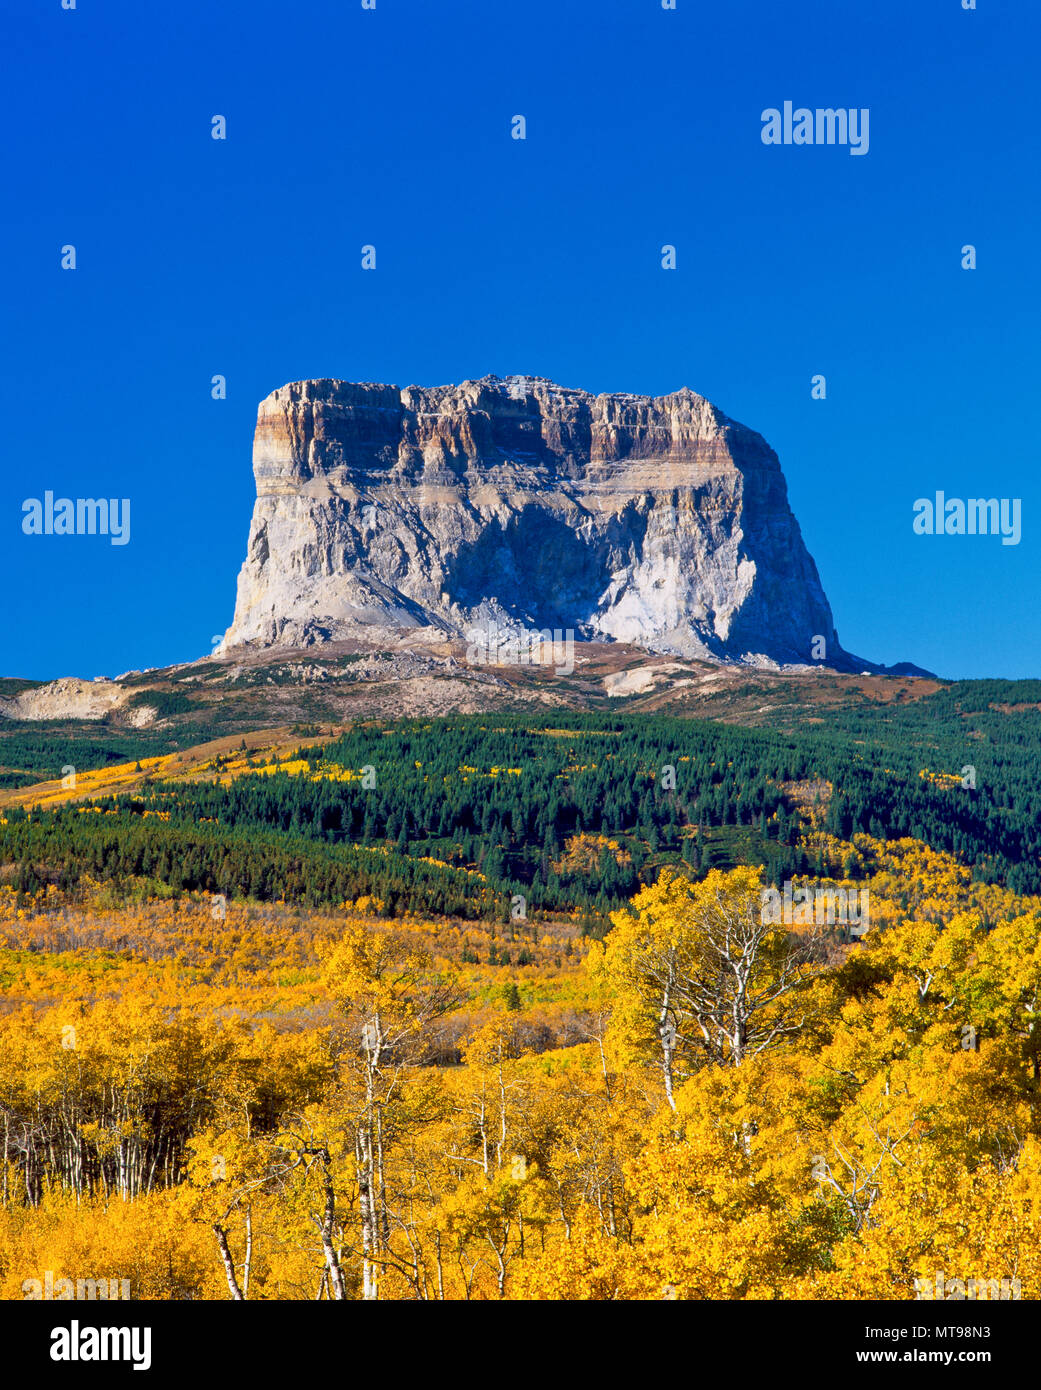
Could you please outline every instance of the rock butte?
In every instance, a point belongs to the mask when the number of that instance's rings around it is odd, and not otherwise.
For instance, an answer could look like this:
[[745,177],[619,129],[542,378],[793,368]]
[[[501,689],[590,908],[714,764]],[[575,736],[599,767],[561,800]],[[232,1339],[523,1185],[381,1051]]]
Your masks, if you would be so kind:
[[[253,455],[257,492],[246,559],[240,572],[234,618],[220,648],[300,646],[348,638],[390,641],[407,629],[468,640],[476,628],[573,629],[577,640],[625,641],[655,652],[764,665],[802,663],[861,670],[866,664],[842,651],[819,576],[791,510],[778,458],[763,438],[688,389],[656,398],[620,393],[590,394],[539,378],[491,377],[432,389],[314,379],[283,386],[260,403]],[[825,641],[825,661],[814,660],[814,638]]]

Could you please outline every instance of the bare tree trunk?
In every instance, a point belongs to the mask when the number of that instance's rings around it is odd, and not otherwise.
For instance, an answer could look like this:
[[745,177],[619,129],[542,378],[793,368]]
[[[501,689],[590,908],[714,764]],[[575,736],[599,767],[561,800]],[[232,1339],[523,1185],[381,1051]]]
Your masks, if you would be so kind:
[[482,1089],[479,1114],[479,1127],[482,1144],[482,1160],[485,1176],[489,1175],[489,1144],[486,1121],[486,1105],[484,1093],[484,1084],[482,1080]]
[[502,1166],[502,1154],[506,1146],[507,1130],[506,1093],[503,1069],[503,1048],[501,1038],[499,1042],[498,1065],[498,1074],[500,1101],[500,1135],[496,1153],[497,1168]]
[[335,1227],[335,1197],[331,1179],[326,1168],[325,1179],[325,1209],[321,1226],[321,1236],[326,1267],[329,1275],[329,1282],[333,1299],[339,1301],[346,1301],[346,1292],[341,1265],[333,1241],[333,1234]]
[[380,1226],[379,1233],[382,1246],[384,1250],[389,1249],[390,1238],[389,1217],[387,1205],[384,1172],[384,1159],[382,1129],[382,1110],[377,1106],[376,1113],[376,1177],[378,1185],[379,1213]]
[[243,1301],[243,1294],[237,1280],[234,1262],[229,1249],[226,1232],[220,1223],[214,1223],[212,1228],[216,1238],[231,1296],[234,1301]]
[[248,1295],[252,1255],[252,1231],[251,1208],[247,1206],[245,1214],[246,1242],[243,1270],[243,1298],[248,1300]]
[[356,1142],[356,1153],[358,1168],[359,1200],[362,1246],[362,1298],[367,1301],[374,1300],[378,1297],[374,1259],[376,1244],[376,1225],[372,1187],[371,1143],[364,1124],[359,1129]]
[[659,1019],[659,1027],[662,1043],[662,1069],[667,1102],[674,1113],[676,1109],[673,1091],[673,1056],[675,1045],[674,1030],[670,1035],[671,973],[670,979],[665,989]]

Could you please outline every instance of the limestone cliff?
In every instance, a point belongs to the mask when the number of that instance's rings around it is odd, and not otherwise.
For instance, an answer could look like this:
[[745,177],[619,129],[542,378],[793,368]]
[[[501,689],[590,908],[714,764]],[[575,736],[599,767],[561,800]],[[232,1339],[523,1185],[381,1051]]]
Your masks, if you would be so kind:
[[486,628],[573,629],[577,640],[617,640],[672,654],[767,663],[808,663],[816,656],[841,669],[855,662],[840,649],[828,602],[792,511],[777,456],[764,440],[688,389],[657,398],[566,389],[542,378],[491,378],[426,389],[314,379],[274,390],[260,405],[253,449],[257,496],[233,621],[222,648],[301,645],[422,628],[467,639]]

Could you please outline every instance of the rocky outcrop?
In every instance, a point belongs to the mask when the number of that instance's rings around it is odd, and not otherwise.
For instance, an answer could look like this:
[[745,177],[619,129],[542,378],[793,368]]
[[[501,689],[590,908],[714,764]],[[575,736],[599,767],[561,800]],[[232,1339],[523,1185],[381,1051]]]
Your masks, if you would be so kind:
[[427,389],[315,379],[274,390],[260,405],[253,452],[257,495],[233,621],[220,648],[294,646],[422,629],[471,641],[488,628],[573,630],[576,639],[626,641],[652,651],[755,663],[857,665],[839,646],[828,602],[790,507],[778,457],[763,439],[688,389],[657,398],[566,389],[543,378],[490,378]]
[[75,720],[101,721],[115,715],[120,715],[120,722],[140,728],[154,721],[157,712],[154,707],[141,703],[130,709],[124,708],[133,693],[116,682],[97,679],[92,681],[76,678],[62,678],[52,682],[31,685],[11,699],[0,698],[0,717],[16,721]]

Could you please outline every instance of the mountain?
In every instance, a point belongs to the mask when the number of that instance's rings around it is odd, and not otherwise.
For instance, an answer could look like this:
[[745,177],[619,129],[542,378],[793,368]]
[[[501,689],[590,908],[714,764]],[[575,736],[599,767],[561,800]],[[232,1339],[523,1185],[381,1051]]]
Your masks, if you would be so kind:
[[652,652],[759,666],[814,664],[840,670],[885,669],[843,651],[817,571],[790,508],[779,459],[763,438],[688,389],[656,398],[622,393],[590,394],[539,378],[489,378],[427,389],[320,379],[293,383],[272,392],[259,406],[253,457],[257,495],[233,621],[217,653],[358,639],[377,642],[404,633],[485,643],[489,633],[569,629],[579,641],[630,643]]

